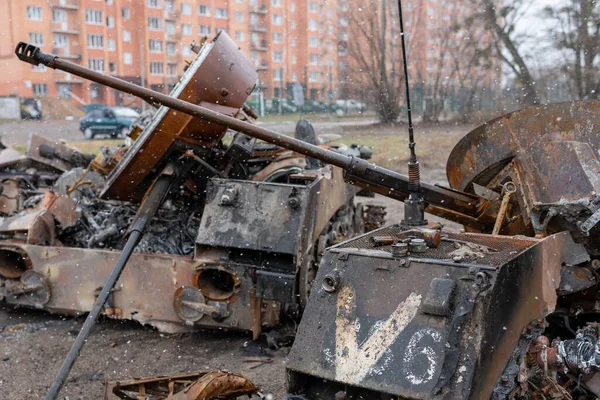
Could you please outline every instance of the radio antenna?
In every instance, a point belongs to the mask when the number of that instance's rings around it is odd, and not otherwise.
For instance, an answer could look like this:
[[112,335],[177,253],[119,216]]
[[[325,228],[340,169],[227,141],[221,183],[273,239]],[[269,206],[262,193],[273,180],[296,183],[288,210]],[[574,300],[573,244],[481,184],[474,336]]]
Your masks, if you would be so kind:
[[415,150],[414,132],[412,120],[412,113],[410,99],[410,92],[408,71],[405,38],[405,33],[403,24],[402,7],[401,0],[398,0],[398,10],[404,73],[406,92],[406,99],[408,119],[409,144],[410,156],[408,165],[409,189],[409,196],[404,202],[404,219],[402,223],[409,226],[420,226],[427,225],[427,221],[424,218],[424,202],[421,195],[420,174],[420,167]]

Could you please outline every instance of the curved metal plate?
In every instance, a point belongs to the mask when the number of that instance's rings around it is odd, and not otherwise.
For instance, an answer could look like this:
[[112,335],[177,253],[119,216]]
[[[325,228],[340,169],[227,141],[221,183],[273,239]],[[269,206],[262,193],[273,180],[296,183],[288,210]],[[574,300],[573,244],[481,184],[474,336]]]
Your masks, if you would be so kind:
[[[100,197],[106,199],[115,199],[136,202],[140,201],[167,157],[173,144],[178,141],[190,144],[208,150],[217,143],[226,132],[228,128],[161,106],[108,178],[106,186]],[[228,35],[223,31],[209,43],[204,44],[198,55],[188,67],[184,75],[169,95],[231,116],[237,113],[253,90],[258,77],[255,67]]]
[[[511,159],[520,154],[543,149],[545,145],[553,141],[575,141],[588,143],[596,153],[600,147],[600,101],[573,101],[532,107],[510,113],[490,121],[476,128],[461,139],[451,152],[447,164],[447,175],[451,188],[468,192],[472,183],[477,183],[485,186]],[[557,155],[547,154],[550,158]]]

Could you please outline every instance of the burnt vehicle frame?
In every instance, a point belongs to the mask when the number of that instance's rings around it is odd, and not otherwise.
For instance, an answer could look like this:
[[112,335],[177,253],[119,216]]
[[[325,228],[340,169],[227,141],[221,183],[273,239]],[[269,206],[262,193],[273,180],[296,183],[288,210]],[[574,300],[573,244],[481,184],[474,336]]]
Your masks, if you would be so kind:
[[[401,201],[464,225],[471,233],[452,234],[435,225],[409,224],[388,228],[338,245],[325,253],[310,298],[288,364],[290,391],[320,398],[378,398],[382,395],[403,398],[534,398],[539,395],[536,383],[543,383],[542,392],[569,398],[571,392],[596,397],[600,348],[597,327],[586,323],[597,315],[597,236],[600,206],[598,199],[600,164],[596,131],[598,114],[598,102],[572,102],[532,108],[502,116],[468,134],[456,147],[447,166],[451,188],[421,184],[417,187],[413,179],[353,157],[314,146],[190,103],[182,102],[90,71],[24,45],[16,51],[26,61],[37,62],[68,71],[217,124],[223,124],[244,133],[345,169],[344,180]],[[405,357],[416,360],[406,375],[403,381],[398,378]],[[571,183],[567,186],[550,187],[553,178]],[[491,150],[478,159],[480,146],[484,145]],[[384,363],[386,359],[400,358],[391,368]],[[392,237],[392,244],[371,238]],[[563,308],[556,323],[557,304]],[[380,297],[381,285],[388,295]],[[569,160],[567,169],[560,160]],[[565,332],[573,337],[565,340]]]

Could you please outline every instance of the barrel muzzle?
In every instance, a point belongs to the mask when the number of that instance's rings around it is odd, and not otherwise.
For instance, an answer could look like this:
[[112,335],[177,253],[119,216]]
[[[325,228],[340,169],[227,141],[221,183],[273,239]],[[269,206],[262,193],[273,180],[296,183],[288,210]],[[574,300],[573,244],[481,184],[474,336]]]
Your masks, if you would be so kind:
[[19,42],[15,49],[15,53],[19,59],[30,64],[35,65],[43,64],[47,66],[52,67],[53,62],[56,56],[49,54],[43,53],[39,47],[23,42]]

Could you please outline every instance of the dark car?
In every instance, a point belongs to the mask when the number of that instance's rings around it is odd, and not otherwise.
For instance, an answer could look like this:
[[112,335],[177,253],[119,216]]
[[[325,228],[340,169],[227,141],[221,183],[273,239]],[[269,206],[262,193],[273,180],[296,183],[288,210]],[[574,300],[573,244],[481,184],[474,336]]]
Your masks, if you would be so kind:
[[124,107],[109,107],[111,108],[96,109],[92,111],[80,120],[80,130],[84,135],[86,139],[92,140],[96,134],[101,134],[109,135],[113,137],[125,137],[133,123],[139,118],[139,114],[135,110]]

